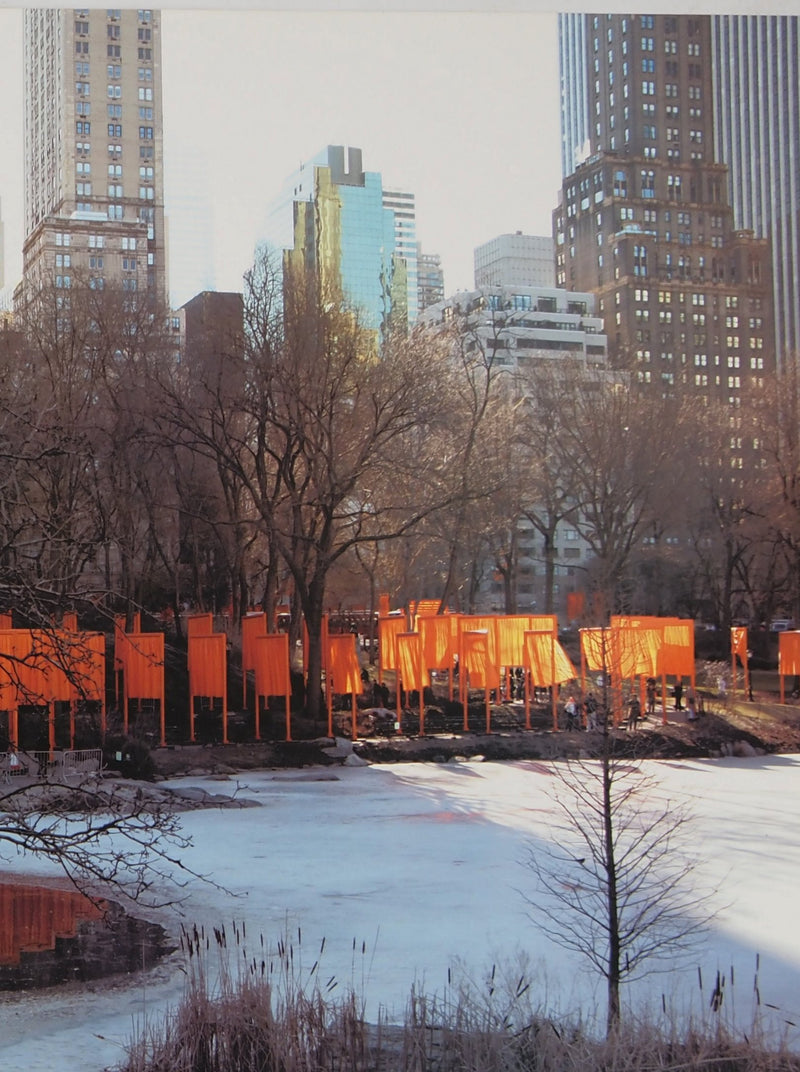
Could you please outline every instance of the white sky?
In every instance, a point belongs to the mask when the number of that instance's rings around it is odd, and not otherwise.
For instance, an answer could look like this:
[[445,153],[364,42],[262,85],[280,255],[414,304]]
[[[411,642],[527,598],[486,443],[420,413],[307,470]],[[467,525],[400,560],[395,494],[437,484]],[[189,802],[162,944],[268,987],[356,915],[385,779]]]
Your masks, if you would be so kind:
[[[262,808],[187,812],[181,821],[194,846],[182,856],[190,867],[217,880],[229,892],[201,882],[190,882],[184,907],[186,924],[211,928],[245,922],[249,950],[259,951],[259,934],[271,950],[283,935],[292,942],[304,981],[324,939],[321,980],[336,976],[340,993],[349,983],[367,1000],[366,1018],[374,1018],[379,1004],[400,1018],[414,982],[428,995],[446,992],[448,967],[459,962],[476,984],[485,979],[492,965],[518,979],[518,956],[529,956],[533,995],[549,1010],[581,1009],[603,1021],[603,988],[584,962],[549,941],[546,927],[533,922],[521,890],[535,900],[533,877],[522,864],[529,849],[552,837],[554,778],[551,763],[523,761],[507,763],[408,764],[244,773],[226,783],[206,778],[176,780],[175,785],[198,785],[213,793],[231,793],[239,782],[243,797],[260,801]],[[660,1007],[662,993],[682,1016],[708,1017],[709,995],[717,969],[726,976],[725,1020],[752,1034],[753,986],[757,974],[764,1026],[800,1022],[800,929],[796,925],[800,851],[796,830],[800,793],[800,756],[767,756],[751,759],[652,762],[645,765],[657,781],[656,801],[687,801],[693,817],[691,848],[698,853],[695,889],[713,891],[712,906],[719,910],[697,955],[681,971],[653,975],[625,989],[624,1000]],[[183,990],[182,962],[176,956],[140,978],[0,996],[2,1069],[36,1072],[95,1072],[120,1061],[135,1025],[156,1021],[179,1001]],[[12,855],[0,867],[24,874],[58,874],[54,866]],[[159,914],[174,935],[179,927],[174,911]],[[703,972],[704,992],[698,990],[698,967]],[[796,1025],[789,1041],[800,1049]]]
[[[473,247],[505,231],[549,234],[560,178],[556,15],[532,11],[361,11],[196,10],[172,8],[163,12],[164,146],[168,201],[171,176],[185,176],[185,165],[201,148],[199,185],[210,189],[214,218],[214,242],[192,256],[214,256],[217,289],[241,289],[241,273],[251,264],[255,232],[267,205],[296,164],[331,142],[360,146],[366,170],[382,172],[384,180],[416,194],[418,239],[425,250],[442,254],[447,291],[472,286]],[[0,9],[0,58],[4,90],[0,97],[0,198],[5,229],[6,284],[14,285],[21,269],[22,217],[22,78],[20,9]]]
[[[171,218],[172,264],[213,260],[213,272],[197,269],[196,278],[211,276],[220,290],[240,289],[242,272],[251,264],[255,234],[267,206],[296,165],[330,142],[360,146],[366,169],[381,172],[386,181],[416,194],[418,238],[426,251],[442,255],[447,292],[473,286],[473,248],[505,231],[548,234],[560,184],[560,130],[556,16],[545,0],[381,0],[317,0],[313,5],[297,0],[292,11],[278,10],[267,0],[239,0],[236,10],[211,6],[201,10],[179,0],[171,0],[163,10],[165,169],[168,207],[173,189],[189,182],[187,205],[207,196],[213,210],[213,237],[207,242],[190,241],[191,219]],[[5,229],[6,286],[14,286],[21,270],[22,218],[22,95],[21,10],[0,0],[0,131],[0,210]],[[746,13],[753,0],[731,0],[723,7],[707,3],[703,9]],[[793,0],[768,0],[762,11],[792,11]],[[597,4],[564,0],[561,10],[597,10]],[[664,7],[644,2],[638,9],[658,11]],[[186,289],[174,276],[173,292]],[[621,9],[611,0],[605,10]]]

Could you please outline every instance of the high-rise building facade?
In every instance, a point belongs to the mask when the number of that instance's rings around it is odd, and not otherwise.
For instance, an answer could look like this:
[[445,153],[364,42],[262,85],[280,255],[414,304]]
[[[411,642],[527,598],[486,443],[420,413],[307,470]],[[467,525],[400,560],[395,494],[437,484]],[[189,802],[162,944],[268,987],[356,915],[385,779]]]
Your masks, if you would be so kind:
[[588,143],[589,154],[564,180],[554,220],[557,285],[597,293],[609,340],[609,360],[617,367],[629,369],[639,382],[668,390],[679,383],[736,404],[741,390],[774,364],[771,260],[768,241],[736,227],[729,198],[727,167],[714,161],[711,62],[711,19],[707,16],[613,15],[560,15],[562,26],[583,19],[584,35],[572,33],[569,40],[583,45],[587,80],[589,129],[583,139],[575,124],[564,126],[577,140],[572,150]]
[[23,252],[23,289],[49,286],[65,289],[84,281],[98,290],[112,283],[130,292],[144,292],[163,301],[166,297],[166,261],[164,225],[160,12],[148,9],[26,9],[24,13],[25,107],[24,138],[25,178],[25,236]]
[[444,277],[440,254],[423,253],[421,244],[417,243],[418,302],[418,308],[419,314],[428,307],[438,302],[444,301],[445,296]]
[[406,301],[406,317],[409,327],[416,322],[418,314],[418,274],[416,228],[415,194],[388,188],[383,184],[383,206],[393,212],[394,218],[395,258],[402,261],[405,266],[407,284]]
[[712,48],[715,156],[729,165],[730,195],[736,226],[748,228],[771,241],[776,345],[779,360],[800,355],[800,59],[799,18],[795,15],[719,15],[712,17]]
[[[364,171],[360,148],[329,145],[287,178],[282,192],[270,208],[263,236],[268,244],[284,251],[284,264],[314,272],[321,294],[338,297],[357,311],[365,327],[379,334],[393,326],[408,327],[410,308],[416,308],[416,291],[409,301],[409,266],[398,248],[398,234],[406,235],[402,227],[399,232],[394,209],[386,205],[381,173]],[[409,213],[408,195],[393,195],[389,199]]]
[[[770,316],[774,326],[774,347],[778,360],[800,349],[800,82],[797,16],[671,15],[599,15],[569,14],[559,16],[562,99],[562,170],[565,178],[590,156],[603,152],[654,160],[658,172],[664,163],[724,166],[725,202],[732,210],[730,228],[736,232],[748,230],[771,244],[772,305]],[[684,202],[692,191],[683,175],[681,189]]]
[[474,249],[474,281],[476,287],[505,284],[538,287],[555,287],[554,244],[551,236],[526,235],[518,231],[512,234],[502,234]]

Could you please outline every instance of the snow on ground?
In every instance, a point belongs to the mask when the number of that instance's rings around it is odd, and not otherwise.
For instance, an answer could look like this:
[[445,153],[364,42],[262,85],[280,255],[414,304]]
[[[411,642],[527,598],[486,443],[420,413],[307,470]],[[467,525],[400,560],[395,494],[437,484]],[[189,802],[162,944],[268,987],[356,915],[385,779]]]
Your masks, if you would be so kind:
[[[183,825],[194,841],[185,862],[226,889],[193,881],[182,913],[188,926],[246,923],[248,944],[290,936],[304,972],[313,964],[324,937],[323,974],[353,985],[366,998],[368,1015],[381,1006],[401,1017],[413,983],[439,995],[446,989],[448,968],[458,962],[478,981],[494,963],[513,967],[524,952],[531,960],[541,1004],[549,1010],[602,1006],[602,991],[584,963],[555,946],[531,920],[521,890],[532,891],[532,876],[522,863],[527,847],[548,836],[554,778],[547,763],[519,761],[348,767],[315,771],[246,773],[237,779],[243,795],[261,801],[262,808],[198,811],[186,814]],[[665,797],[688,801],[695,818],[694,843],[701,856],[698,881],[714,888],[719,911],[703,950],[686,976],[655,976],[636,993],[660,1003],[662,993],[690,995],[694,1012],[706,1004],[714,972],[735,969],[736,1013],[749,1024],[757,955],[760,1000],[778,1008],[772,1015],[800,1022],[800,930],[795,922],[800,863],[797,817],[800,810],[800,756],[650,763]],[[0,1034],[3,1072],[96,1072],[121,1062],[133,1030],[176,1004],[184,990],[180,954],[136,979],[0,997]],[[27,875],[52,873],[42,863],[13,858],[2,866]],[[212,779],[186,778],[172,784],[199,785],[218,793],[227,787]],[[181,921],[174,913],[161,920],[176,934]],[[697,966],[703,970],[704,997],[697,986]]]

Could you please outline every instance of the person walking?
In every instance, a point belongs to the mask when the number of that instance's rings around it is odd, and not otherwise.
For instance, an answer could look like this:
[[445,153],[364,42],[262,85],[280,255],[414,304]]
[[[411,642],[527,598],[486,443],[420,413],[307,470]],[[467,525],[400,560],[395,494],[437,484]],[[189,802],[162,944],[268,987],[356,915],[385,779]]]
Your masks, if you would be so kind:
[[629,705],[628,730],[632,731],[637,729],[639,721],[641,717],[641,705],[638,696],[634,696],[631,700]]
[[648,677],[646,683],[646,691],[647,713],[648,716],[655,716],[656,700],[656,680],[652,677]]
[[586,698],[585,703],[585,707],[587,722],[587,729],[591,731],[596,731],[597,727],[597,702],[593,694],[589,693]]
[[675,711],[679,712],[683,710],[682,702],[683,690],[682,678],[678,676],[674,689]]
[[694,721],[698,718],[697,709],[697,700],[695,691],[693,686],[690,684],[687,691],[687,721]]

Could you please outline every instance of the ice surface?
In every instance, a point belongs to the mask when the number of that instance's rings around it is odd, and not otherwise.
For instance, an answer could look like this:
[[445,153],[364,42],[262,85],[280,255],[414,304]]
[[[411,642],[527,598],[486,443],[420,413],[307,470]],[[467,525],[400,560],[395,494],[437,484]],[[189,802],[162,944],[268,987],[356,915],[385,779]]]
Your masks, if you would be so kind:
[[[521,761],[502,763],[469,762],[337,768],[334,782],[329,772],[249,772],[237,778],[241,794],[261,801],[262,808],[196,811],[186,814],[183,825],[194,841],[185,862],[226,889],[193,881],[181,914],[166,911],[159,919],[175,934],[182,921],[207,928],[244,921],[250,943],[261,934],[272,944],[288,931],[304,964],[311,967],[323,938],[325,972],[364,994],[369,1015],[380,1005],[401,1018],[412,984],[442,994],[450,967],[457,959],[476,980],[494,964],[515,963],[522,952],[530,956],[542,1004],[553,1010],[602,1005],[602,989],[583,963],[554,945],[531,920],[521,890],[531,891],[532,877],[522,863],[528,847],[548,837],[554,779],[548,764]],[[736,969],[737,1012],[744,1021],[751,1015],[756,956],[760,956],[760,1002],[777,1006],[774,1019],[800,1021],[800,929],[796,924],[800,865],[800,756],[649,763],[667,799],[687,800],[695,816],[694,845],[701,857],[697,880],[715,887],[719,913],[689,976],[658,976],[644,981],[632,996],[660,1001],[660,994],[685,993],[706,1004],[714,971]],[[179,1001],[185,984],[179,954],[139,977],[0,998],[0,1038],[3,1072],[98,1072],[121,1062],[133,1030]],[[29,875],[56,873],[41,863],[6,854],[3,869]],[[171,784],[200,786],[218,794],[226,785],[209,779],[187,777]],[[703,970],[705,998],[697,992],[697,965]]]

